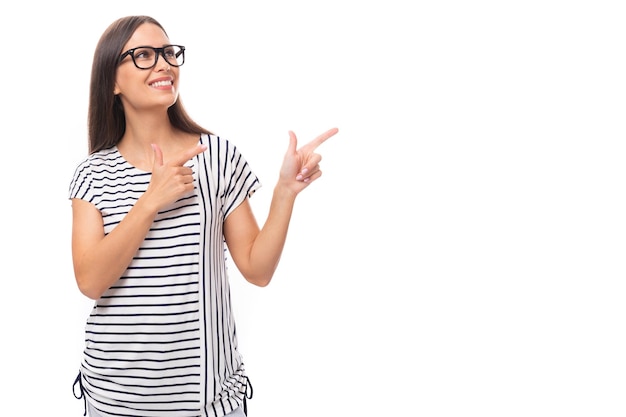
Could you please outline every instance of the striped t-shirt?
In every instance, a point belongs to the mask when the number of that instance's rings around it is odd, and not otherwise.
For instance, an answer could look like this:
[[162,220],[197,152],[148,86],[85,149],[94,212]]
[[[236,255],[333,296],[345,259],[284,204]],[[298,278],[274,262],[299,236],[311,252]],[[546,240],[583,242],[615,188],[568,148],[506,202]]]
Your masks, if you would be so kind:
[[[87,401],[104,416],[161,417],[223,416],[242,404],[248,385],[241,355],[238,351],[234,319],[232,314],[223,235],[223,221],[233,210],[260,187],[260,182],[235,146],[219,136],[202,134],[199,141],[209,148],[186,163],[193,171],[195,184],[194,191],[158,213],[144,241],[127,269],[117,282],[96,301],[85,326],[85,348],[80,370],[80,382]],[[151,174],[131,166],[114,147],[90,155],[77,167],[70,186],[69,197],[85,200],[95,205],[102,215],[105,234],[111,233],[149,186]]]

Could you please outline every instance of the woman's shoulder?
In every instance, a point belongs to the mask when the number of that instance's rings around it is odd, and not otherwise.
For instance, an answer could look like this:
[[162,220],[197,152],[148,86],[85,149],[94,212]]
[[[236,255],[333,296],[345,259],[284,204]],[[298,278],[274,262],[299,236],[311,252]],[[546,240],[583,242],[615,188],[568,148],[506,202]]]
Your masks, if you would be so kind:
[[122,158],[119,152],[116,147],[110,148],[94,152],[85,156],[81,159],[80,159],[76,165],[76,171],[88,169],[92,169],[94,167],[105,165],[112,166],[120,163]]
[[84,162],[96,160],[101,159],[110,159],[111,157],[115,157],[120,154],[116,146],[105,149],[90,153],[84,156],[81,161]]

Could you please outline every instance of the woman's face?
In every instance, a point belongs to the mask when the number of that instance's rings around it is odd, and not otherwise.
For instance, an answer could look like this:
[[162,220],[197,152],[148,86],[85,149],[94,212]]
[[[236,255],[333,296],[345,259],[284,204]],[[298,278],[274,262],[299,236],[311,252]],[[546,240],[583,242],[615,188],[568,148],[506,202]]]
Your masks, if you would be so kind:
[[[158,53],[156,65],[149,69],[140,69],[134,63],[130,54],[124,57],[117,70],[114,93],[119,96],[124,105],[125,112],[134,111],[161,109],[167,109],[176,102],[178,96],[179,74],[179,67],[171,66],[164,58],[162,54]],[[124,53],[130,49],[145,46],[159,48],[170,44],[169,39],[160,27],[154,24],[146,23],[139,26],[123,48]],[[135,51],[135,57],[138,63],[143,66],[145,62],[140,61],[147,56]],[[147,49],[151,54],[154,50]]]

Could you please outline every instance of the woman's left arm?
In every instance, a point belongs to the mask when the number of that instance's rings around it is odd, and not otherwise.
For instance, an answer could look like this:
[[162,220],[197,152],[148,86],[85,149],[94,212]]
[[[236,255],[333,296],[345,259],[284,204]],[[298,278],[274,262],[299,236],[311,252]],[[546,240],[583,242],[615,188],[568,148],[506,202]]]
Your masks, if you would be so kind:
[[320,135],[299,149],[297,149],[297,138],[293,132],[289,132],[290,142],[281,168],[278,182],[274,188],[268,216],[262,228],[259,228],[248,199],[238,206],[226,219],[224,226],[224,236],[234,263],[245,279],[254,284],[262,287],[268,285],[278,265],[283,250],[296,197],[304,189],[321,176],[319,165],[322,157],[315,152],[316,148],[329,138],[337,133],[339,129],[333,128]]

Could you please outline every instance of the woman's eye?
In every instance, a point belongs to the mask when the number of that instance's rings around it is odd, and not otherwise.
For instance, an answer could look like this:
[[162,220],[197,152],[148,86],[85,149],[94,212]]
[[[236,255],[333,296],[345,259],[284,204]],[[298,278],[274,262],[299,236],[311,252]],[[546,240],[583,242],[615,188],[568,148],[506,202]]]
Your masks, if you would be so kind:
[[144,60],[149,60],[153,59],[154,53],[154,51],[147,49],[140,49],[135,52],[135,59]]

